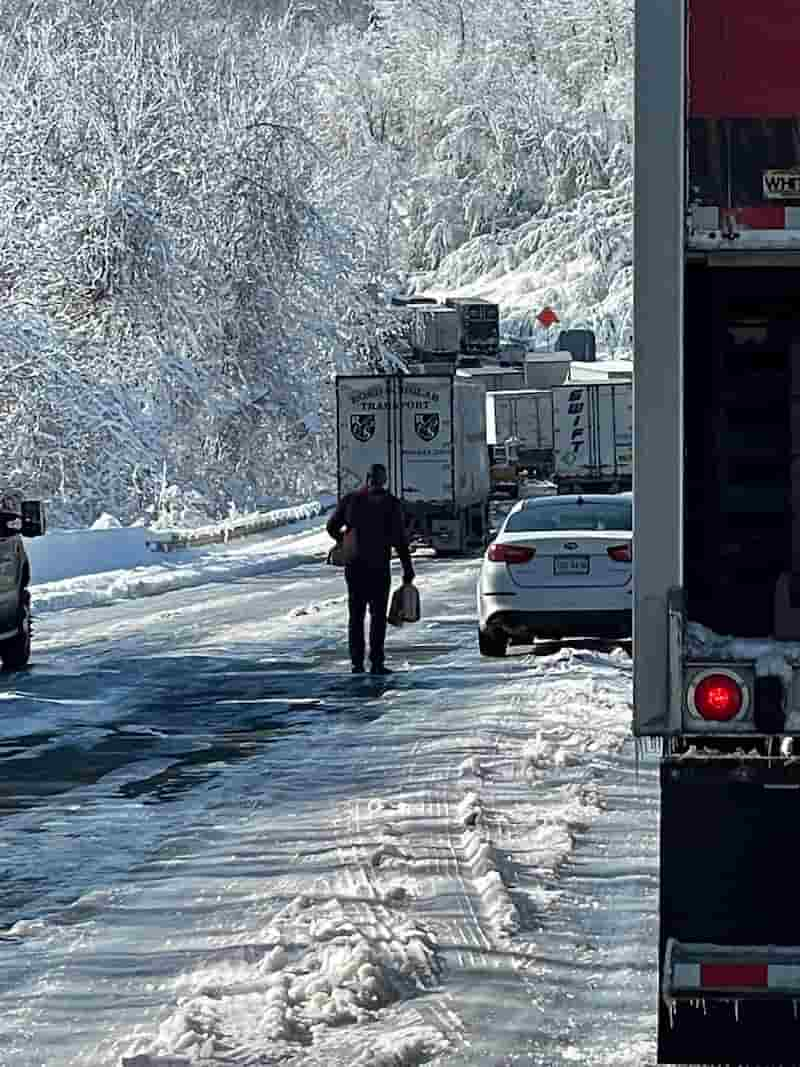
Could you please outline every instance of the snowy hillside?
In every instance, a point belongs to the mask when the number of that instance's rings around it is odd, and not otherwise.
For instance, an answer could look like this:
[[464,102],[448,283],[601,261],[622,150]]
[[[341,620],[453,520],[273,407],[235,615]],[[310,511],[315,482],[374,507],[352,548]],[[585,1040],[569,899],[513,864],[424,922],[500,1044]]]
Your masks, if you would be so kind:
[[303,8],[252,0],[231,5],[74,0],[44,3],[9,3],[0,15],[5,47],[0,130],[0,210],[5,254],[0,279],[3,478],[45,498],[57,523],[88,524],[106,510],[128,522],[157,512],[168,494],[188,494],[212,518],[267,497],[300,500],[332,483],[333,377],[337,371],[379,366],[397,350],[397,323],[384,295],[411,287],[481,293],[500,301],[506,330],[525,334],[543,303],[554,306],[565,326],[592,325],[603,349],[630,349],[630,249],[632,20],[629,0],[374,0],[374,4],[328,0]]

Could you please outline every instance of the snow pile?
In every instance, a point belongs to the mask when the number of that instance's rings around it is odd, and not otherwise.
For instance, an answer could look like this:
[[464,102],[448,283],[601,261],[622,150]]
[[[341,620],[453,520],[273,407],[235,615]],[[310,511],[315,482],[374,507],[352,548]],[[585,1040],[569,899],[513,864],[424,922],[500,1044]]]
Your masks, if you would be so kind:
[[[335,1028],[339,1040],[342,1027],[375,1022],[385,1010],[437,984],[440,968],[436,943],[422,925],[400,916],[389,924],[383,915],[368,915],[345,899],[315,900],[301,894],[282,909],[263,932],[261,947],[240,948],[225,969],[201,970],[181,977],[177,983],[178,1001],[175,1010],[162,1022],[154,1039],[139,1039],[121,1059],[121,1067],[176,1067],[235,1055],[238,1062],[283,1062],[296,1055],[311,1056]],[[414,1064],[446,1046],[441,1034],[430,1026],[407,1027],[400,1049],[394,1044],[394,1059],[356,1059],[352,1062]],[[393,1046],[386,1038],[386,1053]]]
[[458,806],[459,817],[465,829],[461,841],[461,846],[479,896],[482,911],[500,936],[511,936],[520,928],[519,916],[498,868],[495,853],[487,826],[488,820],[480,797],[473,791],[464,796]]
[[800,642],[785,641],[768,638],[739,638],[717,634],[701,624],[689,622],[686,629],[687,653],[689,657],[705,658],[752,663],[756,677],[779,677],[787,688],[792,685],[792,672],[794,667],[800,666]]
[[800,642],[784,641],[768,638],[739,638],[728,635],[720,635],[699,623],[689,622],[686,628],[686,652],[689,657],[754,662],[757,674],[785,676],[786,668],[791,672],[791,666],[800,664]]
[[104,511],[90,527],[91,530],[100,530],[121,529],[124,525],[114,516]]
[[543,770],[574,765],[578,758],[576,753],[561,745],[556,741],[551,741],[544,738],[541,730],[537,732],[533,738],[526,740],[522,748],[521,763],[523,774],[528,775],[533,774],[538,770]]
[[[27,544],[32,574],[32,600],[34,613],[41,614],[72,608],[104,606],[120,600],[152,596],[211,583],[227,582],[285,568],[287,551],[308,553],[316,559],[322,559],[331,542],[314,517],[328,506],[322,499],[295,509],[287,509],[259,516],[273,523],[271,528],[259,533],[253,530],[251,540],[232,546],[200,543],[166,553],[150,551],[145,545],[150,535],[144,528],[131,528],[82,531],[54,531]],[[276,517],[292,514],[293,534],[269,536],[283,525]]]

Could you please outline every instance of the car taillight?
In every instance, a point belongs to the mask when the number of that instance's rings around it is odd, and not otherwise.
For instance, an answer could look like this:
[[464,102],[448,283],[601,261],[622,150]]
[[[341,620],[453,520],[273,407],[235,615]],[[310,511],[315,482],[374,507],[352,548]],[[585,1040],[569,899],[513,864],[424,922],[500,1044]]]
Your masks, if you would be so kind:
[[726,722],[735,718],[741,710],[744,698],[742,686],[733,678],[724,674],[709,674],[694,687],[693,702],[696,710],[701,717],[709,721]]
[[494,543],[488,548],[487,557],[490,561],[494,562],[510,564],[519,564],[528,562],[535,557],[536,551],[534,548],[518,546],[511,544]]
[[632,546],[628,544],[625,545],[610,547],[607,551],[610,558],[617,562],[632,562]]

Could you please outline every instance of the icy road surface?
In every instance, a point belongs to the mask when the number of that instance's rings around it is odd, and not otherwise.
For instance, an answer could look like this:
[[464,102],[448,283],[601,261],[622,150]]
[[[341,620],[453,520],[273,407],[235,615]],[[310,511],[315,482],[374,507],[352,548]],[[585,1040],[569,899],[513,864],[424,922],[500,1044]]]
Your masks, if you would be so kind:
[[523,648],[498,663],[478,658],[474,598],[477,561],[418,561],[424,620],[389,635],[388,660],[401,671],[387,679],[351,678],[347,669],[343,578],[321,562],[328,542],[322,531],[306,530],[287,537],[259,573],[97,608],[49,612],[38,619],[32,668],[0,681],[0,1059],[2,1067],[185,1067],[189,1065],[290,1065],[636,1065],[655,1062],[657,774],[652,757],[638,767],[629,733],[631,667],[623,652],[572,648],[535,656]]

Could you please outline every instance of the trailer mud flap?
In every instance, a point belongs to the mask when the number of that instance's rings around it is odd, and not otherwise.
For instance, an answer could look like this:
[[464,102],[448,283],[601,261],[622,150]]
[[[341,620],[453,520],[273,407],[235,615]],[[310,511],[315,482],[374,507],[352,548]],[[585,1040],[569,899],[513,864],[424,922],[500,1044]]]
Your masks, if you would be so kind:
[[658,1062],[664,1064],[800,1065],[800,919],[796,873],[800,848],[800,770],[764,760],[759,766],[733,759],[711,765],[696,761],[666,760],[661,768],[661,841]]

